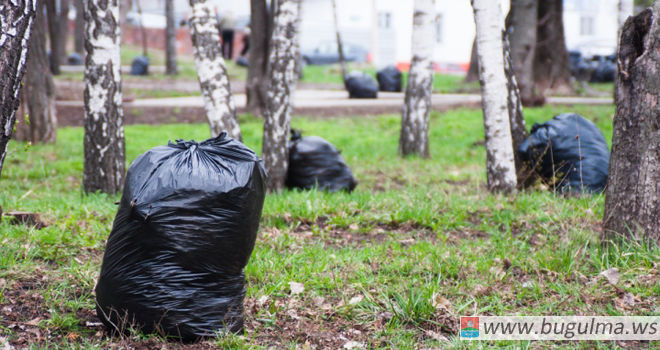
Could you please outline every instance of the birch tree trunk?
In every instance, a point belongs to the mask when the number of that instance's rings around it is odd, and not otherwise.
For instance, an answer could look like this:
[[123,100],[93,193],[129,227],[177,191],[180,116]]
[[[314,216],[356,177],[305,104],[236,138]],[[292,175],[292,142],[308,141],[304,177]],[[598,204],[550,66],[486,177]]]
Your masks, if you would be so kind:
[[248,63],[248,75],[246,85],[247,108],[254,113],[261,112],[265,108],[267,80],[268,78],[268,64],[270,40],[272,31],[271,20],[272,14],[269,15],[268,7],[265,0],[250,0],[251,9],[250,20],[250,45]]
[[48,17],[48,26],[49,32],[51,53],[50,64],[51,72],[56,75],[61,74],[60,67],[66,54],[66,48],[68,29],[69,0],[45,0]]
[[348,88],[346,83],[347,73],[346,63],[344,55],[343,45],[338,22],[337,13],[336,0],[331,0],[332,2],[333,13],[333,17],[335,28],[336,39],[339,59],[341,67],[342,76],[342,80],[346,89]]
[[603,239],[608,240],[621,235],[648,242],[656,245],[660,245],[660,114],[657,109],[660,104],[660,39],[657,35],[660,30],[660,2],[656,1],[652,8],[645,10],[635,17],[628,19],[623,27],[617,59],[619,72],[617,76],[615,89],[616,109],[613,124],[612,152],[610,160],[605,203]]
[[[42,6],[40,1],[32,30],[29,46],[30,53],[27,64],[22,94],[21,109],[23,113],[17,118],[15,139],[35,143],[47,143],[56,141],[56,134],[57,122],[55,104],[55,88],[53,79],[50,69],[46,49],[46,24]],[[23,118],[27,114],[29,118]]]
[[474,9],[477,35],[477,43],[481,83],[487,158],[487,178],[489,190],[496,192],[510,192],[515,190],[517,184],[510,123],[507,103],[508,99],[507,80],[504,69],[505,64],[504,60],[503,37],[504,23],[499,2],[488,0],[472,0],[472,5]]
[[122,189],[125,170],[125,157],[120,66],[120,33],[118,0],[87,0],[85,9],[86,31],[85,46],[86,50],[85,89],[84,93],[85,109],[84,166],[83,187],[86,192],[102,191],[108,193],[116,193]]
[[37,0],[16,0],[7,2],[0,6],[0,63],[0,78],[2,82],[0,86],[0,176],[7,151],[7,146],[12,136],[21,90],[21,82],[26,66],[29,48],[28,43],[37,8]]
[[435,10],[435,0],[415,0],[414,5],[412,47],[412,60],[406,89],[402,115],[402,121],[399,145],[399,152],[404,156],[415,154],[425,158],[429,158],[428,123],[431,106],[431,98],[434,74],[433,69],[434,30]]
[[176,50],[176,24],[174,18],[174,4],[173,0],[165,0],[166,29],[166,74],[171,75],[177,75]]
[[194,55],[201,89],[204,100],[206,113],[212,136],[217,136],[223,131],[227,131],[228,135],[234,139],[241,140],[241,134],[236,112],[235,103],[231,92],[230,83],[220,45],[220,37],[217,20],[214,14],[213,5],[206,0],[189,0],[192,12],[189,22],[194,50]]
[[543,98],[535,93],[534,78],[534,60],[536,48],[538,13],[538,0],[511,0],[511,4],[509,14],[507,18],[507,31],[509,38],[512,63],[520,94],[523,105],[528,106],[542,104]]
[[262,154],[265,166],[269,174],[268,191],[280,191],[284,186],[288,165],[288,151],[287,142],[290,129],[291,99],[292,92],[291,87],[295,82],[296,76],[296,52],[295,48],[297,31],[296,24],[299,9],[298,0],[275,0],[277,4],[270,56],[270,83],[267,93]]

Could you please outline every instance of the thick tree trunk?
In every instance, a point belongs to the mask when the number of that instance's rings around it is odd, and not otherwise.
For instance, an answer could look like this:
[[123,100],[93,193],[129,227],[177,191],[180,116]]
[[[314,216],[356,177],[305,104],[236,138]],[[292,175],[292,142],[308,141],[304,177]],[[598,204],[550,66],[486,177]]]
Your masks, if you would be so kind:
[[471,53],[470,63],[467,74],[465,80],[466,83],[470,83],[475,82],[479,80],[479,68],[478,63],[477,46],[477,42],[476,37],[473,42]]
[[249,62],[247,82],[246,85],[247,108],[255,113],[262,111],[265,105],[268,74],[268,65],[270,38],[272,31],[270,16],[267,5],[265,0],[251,0],[250,39]]
[[337,13],[336,0],[331,0],[333,9],[333,17],[334,21],[336,38],[338,53],[339,61],[341,66],[342,78],[345,88],[347,89],[346,81],[347,75],[346,61],[345,61],[343,45],[338,22]]
[[616,107],[608,181],[605,204],[603,239],[608,240],[621,235],[647,241],[656,245],[660,244],[660,115],[657,110],[660,103],[660,66],[660,39],[656,36],[660,29],[660,2],[656,1],[653,7],[626,21],[622,31],[618,56],[618,70],[615,93]]
[[223,131],[227,131],[228,135],[234,139],[241,140],[241,134],[236,112],[235,103],[231,92],[230,83],[221,49],[217,20],[214,14],[213,5],[206,0],[188,0],[193,11],[189,21],[198,76],[205,104],[205,108],[211,131],[212,136],[217,136]]
[[295,50],[297,30],[296,25],[298,14],[298,0],[277,0],[277,5],[270,57],[270,84],[268,89],[266,103],[262,154],[265,166],[269,174],[268,191],[278,191],[284,187],[288,165],[288,151],[287,142],[290,129],[291,99],[291,87],[295,81],[296,54]]
[[511,58],[523,105],[530,106],[541,104],[544,97],[536,95],[534,83],[534,57],[536,48],[538,13],[538,0],[512,0],[509,14],[507,18],[507,31],[511,48]]
[[76,9],[75,25],[74,30],[74,51],[82,56],[84,53],[84,33],[85,29],[84,14],[84,7],[83,0],[74,0],[74,5]]
[[66,53],[66,48],[68,32],[68,22],[69,0],[45,0],[48,17],[48,25],[51,51],[50,66],[51,72],[56,75],[60,75],[60,66],[65,59]]
[[86,31],[85,47],[86,51],[85,89],[84,94],[85,110],[84,165],[83,185],[86,192],[102,191],[108,193],[116,193],[122,189],[125,170],[125,157],[120,66],[120,28],[118,24],[118,0],[87,0],[85,9]]
[[431,106],[431,100],[433,81],[433,60],[435,7],[435,0],[415,0],[414,7],[412,43],[412,60],[405,94],[405,98],[402,115],[402,123],[399,144],[399,153],[404,156],[415,154],[425,158],[429,157],[428,123]]
[[537,28],[536,51],[534,61],[534,78],[536,91],[543,96],[549,90],[557,92],[570,93],[574,90],[571,83],[572,79],[570,68],[568,52],[566,47],[563,20],[563,0],[544,0],[538,2],[538,23]]
[[177,75],[176,50],[176,24],[174,18],[174,0],[165,0],[166,28],[166,74],[171,75]]
[[517,183],[512,141],[511,127],[508,110],[508,99],[507,80],[504,69],[505,65],[504,58],[503,37],[504,23],[499,2],[488,0],[471,0],[474,9],[477,34],[477,45],[478,51],[486,143],[487,159],[487,176],[488,186],[491,191],[511,192],[515,190]]
[[0,7],[0,63],[0,76],[2,80],[0,87],[0,176],[7,151],[7,147],[13,132],[16,114],[20,99],[21,83],[26,66],[29,48],[28,44],[37,6],[37,0],[15,0],[6,3]]
[[[24,97],[21,103],[22,114],[17,118],[15,139],[35,143],[47,143],[56,141],[56,131],[57,123],[55,105],[55,88],[53,79],[50,69],[46,49],[46,24],[42,6],[38,5],[38,9],[32,31],[29,47],[30,55],[28,59],[22,94]],[[25,118],[26,113],[29,117]]]

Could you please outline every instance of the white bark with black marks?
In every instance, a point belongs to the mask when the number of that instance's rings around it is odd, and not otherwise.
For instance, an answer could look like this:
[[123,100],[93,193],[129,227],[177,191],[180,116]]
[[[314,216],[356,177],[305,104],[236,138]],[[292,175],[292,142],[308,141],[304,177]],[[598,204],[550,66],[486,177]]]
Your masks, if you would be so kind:
[[618,71],[615,88],[616,111],[613,124],[612,150],[609,167],[602,236],[605,241],[622,236],[656,245],[660,245],[660,56],[660,1],[656,1],[652,8],[644,11],[634,17],[628,19],[622,29],[619,49],[617,58]]
[[471,0],[474,10],[477,35],[477,44],[480,72],[480,83],[481,83],[487,158],[487,178],[489,190],[496,192],[510,192],[515,190],[517,183],[511,132],[508,109],[508,97],[507,80],[504,69],[504,54],[502,36],[504,25],[500,3],[492,0]]
[[265,166],[269,174],[268,189],[272,191],[278,191],[284,187],[288,165],[288,153],[287,142],[290,129],[291,99],[292,89],[296,79],[296,42],[297,30],[296,25],[299,12],[298,0],[277,0],[277,5],[270,57],[270,83],[267,93],[265,113],[263,144],[263,150],[262,154]]
[[84,150],[85,157],[83,185],[86,192],[102,191],[108,193],[116,193],[122,189],[125,170],[125,159],[120,66],[120,36],[118,0],[90,0],[85,3],[86,36],[85,41],[86,56],[85,83],[85,127]]
[[37,6],[37,0],[13,0],[0,4],[0,78],[3,82],[0,86],[0,176],[7,151],[7,147],[13,132],[17,109],[19,104],[21,87],[21,82],[26,66],[29,48],[29,41],[31,29],[34,22]]
[[434,74],[432,57],[433,59],[434,42],[435,0],[415,0],[414,6],[412,44],[412,59],[405,96],[403,108],[401,130],[399,144],[399,151],[404,156],[414,154],[424,157],[429,157],[428,124],[431,107],[431,100]]
[[235,103],[231,92],[230,83],[221,49],[217,22],[212,4],[206,0],[189,0],[192,12],[189,22],[193,44],[195,61],[198,73],[198,77],[205,105],[205,110],[213,138],[225,130],[231,138],[241,140],[241,134],[236,112]]

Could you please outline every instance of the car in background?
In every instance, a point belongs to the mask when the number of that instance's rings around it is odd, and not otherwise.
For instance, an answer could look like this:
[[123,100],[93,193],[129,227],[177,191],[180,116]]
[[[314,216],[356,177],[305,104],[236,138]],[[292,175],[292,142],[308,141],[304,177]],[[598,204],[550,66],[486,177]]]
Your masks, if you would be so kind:
[[[318,65],[338,63],[339,59],[338,51],[336,42],[333,41],[329,42],[323,42],[316,47],[310,50],[303,50],[302,57],[305,64]],[[343,47],[344,57],[347,62],[355,62],[362,63],[366,62],[368,53],[367,50],[357,45],[349,43],[343,43]]]

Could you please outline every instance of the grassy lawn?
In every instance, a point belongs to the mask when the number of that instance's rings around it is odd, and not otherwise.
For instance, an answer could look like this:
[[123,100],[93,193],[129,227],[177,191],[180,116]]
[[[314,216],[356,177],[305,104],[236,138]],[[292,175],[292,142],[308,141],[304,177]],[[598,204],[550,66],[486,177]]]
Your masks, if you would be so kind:
[[[485,155],[481,114],[478,110],[461,109],[432,115],[430,133],[432,159],[398,158],[397,151],[400,118],[396,115],[326,119],[295,117],[292,125],[310,135],[320,135],[338,146],[361,183],[353,193],[334,193],[287,191],[266,197],[260,233],[247,269],[246,332],[238,336],[225,335],[201,344],[230,348],[340,348],[350,341],[382,349],[510,347],[515,348],[617,348],[617,343],[573,342],[538,343],[526,342],[461,343],[457,338],[458,315],[493,315],[658,315],[659,294],[658,248],[631,244],[605,249],[598,240],[604,196],[563,197],[538,189],[509,196],[490,195],[485,188]],[[83,129],[59,128],[57,145],[28,145],[12,141],[0,184],[0,202],[5,209],[39,212],[51,225],[42,229],[10,224],[6,217],[0,224],[0,345],[5,339],[21,347],[97,348],[164,347],[162,338],[137,334],[121,338],[106,338],[95,320],[93,288],[99,272],[104,243],[110,231],[120,196],[81,193]],[[126,149],[129,162],[150,148],[178,138],[202,140],[210,134],[206,125],[126,126]],[[610,141],[613,106],[576,106],[570,109],[596,122]],[[256,151],[261,149],[262,123],[254,117],[240,117],[245,143]],[[544,121],[569,108],[550,107],[525,110],[529,124]],[[609,285],[598,273],[613,267],[618,268],[622,277],[616,286]],[[289,282],[304,284],[304,292],[293,295]],[[625,303],[627,292],[633,295],[634,304]]]

